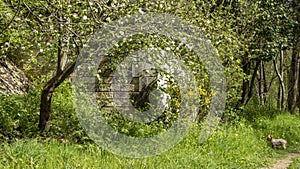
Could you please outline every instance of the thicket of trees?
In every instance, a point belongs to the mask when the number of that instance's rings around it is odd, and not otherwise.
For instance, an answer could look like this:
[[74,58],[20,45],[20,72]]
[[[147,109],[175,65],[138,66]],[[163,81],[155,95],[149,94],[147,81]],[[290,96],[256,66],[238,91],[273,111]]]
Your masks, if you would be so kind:
[[[39,126],[40,130],[48,130],[50,121],[52,95],[57,87],[71,75],[74,70],[76,59],[83,45],[89,37],[105,24],[129,14],[152,12],[169,13],[183,18],[189,22],[200,27],[208,38],[217,49],[226,73],[228,86],[227,93],[228,98],[225,116],[230,117],[251,101],[261,105],[269,105],[288,110],[291,114],[295,114],[300,107],[300,80],[299,76],[300,68],[300,0],[285,1],[281,0],[215,0],[179,1],[167,0],[163,1],[99,0],[72,1],[70,0],[60,1],[44,0],[40,1],[28,0],[0,0],[0,17],[1,23],[0,28],[0,59],[9,59],[25,72],[32,82],[32,88],[42,87],[40,102]],[[210,99],[209,85],[199,86],[204,94],[203,99]],[[203,73],[205,70],[198,64],[199,72]],[[200,64],[192,58],[188,61]],[[204,81],[210,81],[205,76]]]

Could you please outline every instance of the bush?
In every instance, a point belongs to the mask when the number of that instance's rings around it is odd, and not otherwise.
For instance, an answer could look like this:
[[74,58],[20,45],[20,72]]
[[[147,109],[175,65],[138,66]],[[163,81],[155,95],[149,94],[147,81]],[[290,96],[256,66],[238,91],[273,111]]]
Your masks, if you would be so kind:
[[[31,137],[35,137],[40,134],[38,128],[39,115],[40,95],[41,94],[40,89],[36,88],[32,88],[28,94],[22,95],[13,95],[7,96],[1,95],[0,98],[0,132],[0,139],[5,140],[14,138]],[[56,138],[61,138],[70,139],[77,142],[87,138],[82,128],[81,127],[74,110],[73,103],[72,90],[71,86],[69,82],[64,82],[61,86],[57,88],[52,98],[52,107],[51,122],[52,126],[49,133],[46,135]]]
[[243,118],[250,122],[254,122],[258,119],[265,118],[272,119],[278,115],[287,113],[288,112],[278,110],[278,109],[273,106],[258,106],[252,103],[249,103],[248,105],[244,107],[243,111],[240,113],[239,114],[240,118]]
[[66,82],[64,83],[63,83],[56,89],[52,99],[52,104],[51,111],[52,109],[51,120],[51,128],[49,134],[50,135],[54,137],[69,139],[76,142],[80,142],[88,139],[86,136],[84,131],[80,124],[77,116],[75,110],[73,103],[73,97],[72,88],[70,82]]
[[8,136],[12,136],[25,137],[32,136],[36,133],[37,129],[38,115],[38,107],[40,93],[36,91],[32,90],[26,95],[14,95],[8,96],[0,95],[0,113],[1,111],[0,118],[0,130],[2,133],[2,140],[3,138],[7,139]]

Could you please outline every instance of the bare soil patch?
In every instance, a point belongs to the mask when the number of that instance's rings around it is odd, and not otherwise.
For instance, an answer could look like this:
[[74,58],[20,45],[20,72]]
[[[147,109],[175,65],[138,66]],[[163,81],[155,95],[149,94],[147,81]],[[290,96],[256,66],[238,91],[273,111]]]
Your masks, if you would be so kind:
[[269,167],[264,168],[266,169],[287,169],[289,165],[294,161],[291,160],[300,156],[300,153],[292,153],[290,154],[286,157],[282,159],[277,161],[276,163]]

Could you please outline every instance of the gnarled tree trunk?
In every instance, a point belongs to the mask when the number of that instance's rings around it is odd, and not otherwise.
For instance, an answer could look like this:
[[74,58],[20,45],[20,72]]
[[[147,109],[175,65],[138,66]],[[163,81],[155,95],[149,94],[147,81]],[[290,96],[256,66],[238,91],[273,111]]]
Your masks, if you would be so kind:
[[51,102],[53,93],[56,87],[58,87],[74,70],[76,62],[72,62],[74,63],[68,65],[63,71],[55,76],[49,81],[47,83],[43,89],[42,91],[40,107],[40,115],[39,126],[38,126],[41,131],[48,131],[50,128],[50,122],[51,106]]

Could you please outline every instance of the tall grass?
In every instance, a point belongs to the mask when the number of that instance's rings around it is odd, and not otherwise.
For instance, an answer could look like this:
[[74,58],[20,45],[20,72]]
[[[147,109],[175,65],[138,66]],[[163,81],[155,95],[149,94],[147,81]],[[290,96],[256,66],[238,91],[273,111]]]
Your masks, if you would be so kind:
[[254,107],[248,106],[244,112],[245,113],[243,117],[246,119],[247,124],[251,125],[261,137],[263,137],[269,134],[273,135],[273,137],[278,138],[283,138],[287,140],[289,146],[288,150],[291,151],[297,151],[300,147],[300,116],[298,115],[290,115],[288,112],[276,110],[276,109],[268,107]]
[[[2,143],[0,158],[0,168],[94,168],[151,168],[206,168],[259,168],[268,164],[281,154],[285,155],[286,151],[281,149],[273,150],[266,140],[265,134],[274,131],[274,135],[276,128],[271,127],[279,127],[277,132],[281,135],[284,131],[280,126],[286,125],[286,128],[290,128],[289,132],[290,136],[285,133],[288,143],[288,151],[292,151],[298,143],[295,141],[299,140],[300,136],[296,136],[296,128],[300,123],[299,117],[288,115],[280,115],[272,120],[259,120],[259,124],[254,127],[246,122],[241,122],[237,125],[233,126],[220,126],[212,135],[209,139],[201,143],[199,141],[199,127],[194,127],[185,139],[172,149],[157,156],[139,159],[134,159],[122,157],[111,153],[93,144],[85,144],[61,143],[55,140],[50,141],[23,140],[10,144]],[[265,124],[272,125],[263,127]]]

